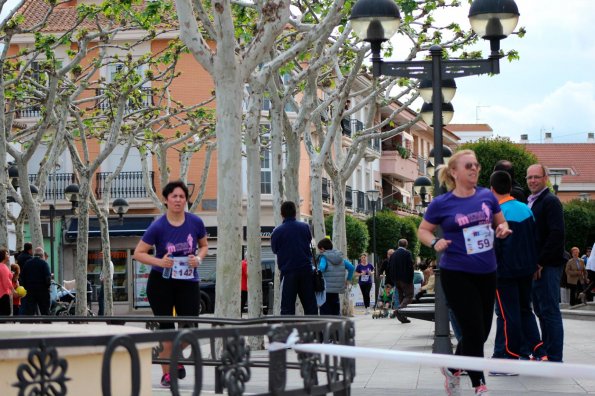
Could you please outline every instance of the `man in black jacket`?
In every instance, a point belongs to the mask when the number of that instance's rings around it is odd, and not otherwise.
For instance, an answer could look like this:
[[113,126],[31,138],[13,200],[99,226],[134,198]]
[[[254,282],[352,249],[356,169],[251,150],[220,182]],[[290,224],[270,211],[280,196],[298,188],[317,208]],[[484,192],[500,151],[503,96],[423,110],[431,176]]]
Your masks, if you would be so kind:
[[34,252],[34,257],[27,261],[21,271],[21,278],[23,287],[27,290],[27,295],[24,304],[25,306],[23,311],[25,315],[35,315],[38,307],[41,315],[49,315],[50,303],[50,293],[49,289],[51,282],[51,277],[49,265],[43,258],[44,254],[43,248],[37,247]]
[[560,281],[564,263],[564,253],[565,231],[563,209],[559,199],[547,188],[547,172],[544,166],[540,164],[530,165],[527,171],[527,183],[532,194],[527,199],[536,221],[536,240],[538,259],[538,268],[534,276],[533,289],[533,296],[534,310],[539,319],[547,360],[561,362],[563,357],[563,342],[564,334],[562,318],[559,306],[560,296]]
[[[414,286],[413,281],[414,275],[413,260],[411,252],[407,250],[408,242],[405,238],[398,241],[398,248],[392,255],[389,262],[389,273],[393,284],[397,289],[399,297],[399,309],[404,308],[412,301],[414,292]],[[397,319],[403,323],[409,323],[410,321],[403,315],[396,310],[395,313]]]

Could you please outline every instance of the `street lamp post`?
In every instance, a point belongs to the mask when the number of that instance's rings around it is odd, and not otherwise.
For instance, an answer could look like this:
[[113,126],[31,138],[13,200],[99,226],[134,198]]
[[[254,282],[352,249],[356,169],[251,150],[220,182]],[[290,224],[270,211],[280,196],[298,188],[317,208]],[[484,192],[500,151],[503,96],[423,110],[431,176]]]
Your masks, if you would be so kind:
[[373,226],[372,248],[373,256],[374,257],[373,262],[374,269],[376,270],[377,266],[377,258],[376,235],[376,205],[380,194],[378,190],[369,190],[365,193],[371,205],[372,210]]
[[551,183],[555,193],[555,195],[557,195],[562,181],[562,178],[563,174],[559,172],[548,172],[548,176],[550,183]]
[[[514,0],[474,0],[470,7],[469,18],[472,28],[478,36],[490,41],[491,52],[488,59],[458,60],[443,59],[443,52],[441,46],[435,45],[430,48],[431,61],[416,61],[384,62],[381,56],[381,44],[391,38],[400,27],[400,13],[395,2],[391,0],[358,0],[353,7],[350,19],[353,29],[358,36],[371,44],[373,77],[386,76],[412,78],[426,81],[419,90],[427,88],[427,80],[431,81],[431,103],[426,103],[422,109],[422,116],[432,114],[432,120],[427,120],[434,130],[434,147],[443,147],[443,124],[450,122],[446,117],[452,114],[453,109],[449,102],[453,95],[453,89],[457,87],[449,81],[457,78],[488,73],[499,74],[500,41],[512,33],[517,24],[519,15],[518,8]],[[448,312],[445,299],[440,296],[440,283],[437,278],[435,314],[435,335],[433,351],[437,353],[453,353],[449,335]],[[443,163],[443,150],[435,150],[433,164],[436,168]],[[434,182],[435,196],[440,193],[440,182],[435,178]]]
[[126,212],[127,214],[128,208],[129,210],[129,205],[126,199],[122,198],[117,198],[112,202],[112,207],[115,213],[118,214],[120,224],[123,224],[123,217]]

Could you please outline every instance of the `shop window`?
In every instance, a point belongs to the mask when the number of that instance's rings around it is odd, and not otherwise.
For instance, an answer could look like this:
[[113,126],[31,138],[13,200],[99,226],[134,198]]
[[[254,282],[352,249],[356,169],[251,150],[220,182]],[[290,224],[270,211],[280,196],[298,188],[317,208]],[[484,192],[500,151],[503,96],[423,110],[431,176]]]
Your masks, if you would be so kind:
[[[129,250],[111,250],[111,260],[114,265],[113,292],[113,301],[116,302],[128,301],[128,271],[127,266]],[[88,253],[88,279],[92,286],[93,290],[92,300],[96,302],[99,294],[99,288],[101,287],[100,276],[102,268],[103,253],[98,250],[90,250]]]

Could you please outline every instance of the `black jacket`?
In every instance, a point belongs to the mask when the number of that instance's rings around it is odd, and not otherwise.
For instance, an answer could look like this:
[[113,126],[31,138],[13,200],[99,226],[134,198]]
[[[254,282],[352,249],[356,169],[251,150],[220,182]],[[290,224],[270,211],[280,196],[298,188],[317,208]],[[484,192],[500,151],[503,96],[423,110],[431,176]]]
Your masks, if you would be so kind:
[[27,261],[21,271],[21,282],[24,288],[28,290],[48,290],[51,283],[51,277],[49,265],[46,261],[39,257],[34,257]]
[[556,196],[547,189],[540,194],[531,207],[536,223],[536,241],[538,256],[538,264],[542,266],[561,266],[565,264],[564,256],[565,230],[563,211],[562,205]]
[[397,281],[413,284],[414,272],[413,264],[413,260],[411,252],[403,248],[399,248],[391,255],[388,267],[390,276],[394,286]]

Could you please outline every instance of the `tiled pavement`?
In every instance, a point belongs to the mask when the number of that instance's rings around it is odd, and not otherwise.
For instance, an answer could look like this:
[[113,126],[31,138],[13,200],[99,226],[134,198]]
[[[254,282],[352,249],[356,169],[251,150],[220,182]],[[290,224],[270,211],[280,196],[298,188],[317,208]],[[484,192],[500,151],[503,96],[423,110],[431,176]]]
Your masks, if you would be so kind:
[[[444,395],[443,386],[443,378],[438,368],[427,367],[367,359],[358,359],[356,363],[356,376],[352,388],[352,395],[402,395],[406,396],[413,395],[433,396]],[[408,324],[402,324],[395,319],[374,319],[360,312],[353,318],[356,326],[356,345],[377,348],[431,353],[433,329],[434,323],[414,319]],[[486,377],[491,396],[535,396],[539,395],[556,396],[595,394],[595,380],[576,378],[565,379],[524,376],[513,377]],[[564,360],[569,363],[593,364],[595,371],[595,322],[564,318],[565,340]],[[245,394],[267,391],[267,372],[262,369],[252,370],[252,375]],[[160,367],[153,366],[153,395],[168,395],[170,392],[160,387],[159,382],[161,375]],[[203,394],[213,394],[213,370],[208,368],[204,371]],[[189,376],[180,382],[184,394],[190,394],[192,373],[189,367]],[[473,396],[470,381],[463,376],[463,396]],[[493,326],[490,338],[485,347],[485,355],[490,357],[493,346],[494,330]],[[288,384],[301,382],[299,375],[295,370],[288,374]],[[253,352],[260,355],[266,352]]]

